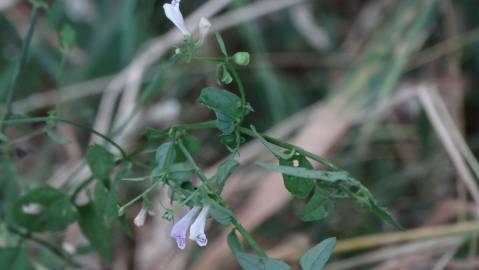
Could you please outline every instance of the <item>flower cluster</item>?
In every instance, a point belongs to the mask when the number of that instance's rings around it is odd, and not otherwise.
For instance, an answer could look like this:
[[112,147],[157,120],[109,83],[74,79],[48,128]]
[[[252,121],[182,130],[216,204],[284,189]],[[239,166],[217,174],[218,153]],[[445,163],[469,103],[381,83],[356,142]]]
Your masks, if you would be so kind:
[[[208,241],[204,231],[205,231],[206,220],[208,216],[209,206],[206,206],[202,208],[198,207],[194,207],[177,222],[174,225],[171,230],[170,235],[171,237],[175,238],[178,248],[185,249],[186,245],[186,236],[189,227],[189,239],[193,240],[200,246],[206,246]],[[192,222],[195,217],[196,218],[192,224]]]

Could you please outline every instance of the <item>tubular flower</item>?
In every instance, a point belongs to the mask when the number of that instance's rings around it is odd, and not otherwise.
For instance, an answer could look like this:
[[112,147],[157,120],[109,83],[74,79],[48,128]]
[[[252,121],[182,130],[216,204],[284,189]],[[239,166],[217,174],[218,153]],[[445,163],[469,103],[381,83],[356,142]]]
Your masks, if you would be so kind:
[[172,0],[170,4],[167,3],[163,5],[164,11],[167,18],[185,35],[189,36],[191,35],[185,24],[185,22],[182,14],[179,7],[181,0]]
[[171,237],[175,238],[177,245],[181,250],[185,249],[186,245],[186,237],[187,231],[193,219],[200,211],[201,207],[193,207],[190,211],[177,222],[174,225],[171,230],[170,235]]
[[208,241],[204,231],[205,229],[206,220],[208,216],[209,206],[205,206],[201,211],[196,219],[190,228],[190,234],[189,238],[192,240],[196,241],[196,243],[200,246],[206,246]]

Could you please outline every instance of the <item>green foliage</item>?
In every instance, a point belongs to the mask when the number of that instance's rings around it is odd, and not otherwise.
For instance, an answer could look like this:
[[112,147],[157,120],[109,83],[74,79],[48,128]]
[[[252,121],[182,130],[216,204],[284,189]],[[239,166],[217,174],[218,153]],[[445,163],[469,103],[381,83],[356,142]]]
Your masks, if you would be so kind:
[[68,24],[65,24],[62,28],[59,34],[59,40],[60,48],[65,52],[66,52],[74,46],[76,41],[76,33],[72,26]]
[[87,238],[90,242],[93,247],[98,253],[101,257],[104,262],[107,263],[111,262],[112,256],[112,238],[111,233],[107,226],[104,223],[100,215],[97,211],[94,203],[90,203],[83,206],[78,207],[79,217],[79,224],[81,229],[83,233]]
[[223,55],[227,57],[228,55],[224,41],[220,33],[216,33],[215,36],[219,47],[221,52],[222,52]]
[[263,257],[242,252],[237,252],[235,255],[238,262],[244,270],[260,270],[258,269],[265,270],[291,270],[292,268],[284,262],[279,260]]
[[157,163],[156,170],[159,173],[164,173],[168,172],[169,168],[174,162],[176,158],[176,155],[175,146],[174,142],[166,142],[161,145],[156,151],[155,155],[156,165]]
[[240,164],[233,158],[228,158],[221,164],[220,165],[216,174],[216,180],[219,186],[220,186],[220,190],[222,190],[227,180],[231,175],[239,166]]
[[89,147],[85,155],[85,159],[91,170],[94,177],[102,181],[106,184],[109,180],[110,174],[113,169],[115,165],[115,157],[104,147],[100,145],[94,145]]
[[0,131],[0,142],[8,142],[8,138],[4,133]]
[[328,238],[306,252],[300,259],[300,264],[303,270],[322,270],[334,250],[336,243],[336,238]]
[[14,217],[17,224],[29,230],[29,231],[40,232],[48,230],[57,231],[63,230],[77,219],[77,211],[67,195],[60,191],[48,186],[43,186],[32,190],[16,200],[14,204]]
[[309,179],[309,181],[315,179],[331,183],[343,181],[357,182],[350,178],[347,172],[343,171],[324,171],[308,169],[300,167],[288,166],[270,164],[258,162],[257,165],[265,169],[281,173],[285,175],[296,177],[304,179]]
[[322,192],[320,188],[316,188],[314,195],[310,198],[309,202],[305,205],[300,214],[301,219],[304,221],[314,221],[323,219],[333,212],[335,209],[334,201],[327,197],[327,195]]
[[273,259],[266,257],[258,256],[246,253],[243,251],[243,247],[236,235],[234,230],[227,236],[227,242],[230,249],[233,253],[235,257],[240,265],[244,270],[259,270],[257,269],[266,270],[289,270],[292,268],[284,262],[279,260]]
[[0,264],[3,269],[14,270],[32,270],[34,269],[31,264],[24,250],[21,246],[17,246],[19,247],[0,248]]
[[[287,174],[283,174],[284,184],[288,191],[294,195],[299,198],[304,198],[308,196],[311,192],[314,187],[314,182],[306,178],[304,178],[293,176]],[[313,167],[309,161],[303,155],[296,154],[292,158],[288,159],[280,159],[278,163],[282,166],[297,167],[305,168],[309,170],[313,170]]]
[[209,213],[214,220],[223,225],[227,225],[230,224],[232,219],[234,215],[230,210],[222,206],[215,202],[211,202],[213,203],[210,203],[210,208]]
[[52,127],[48,126],[45,126],[44,131],[51,140],[56,143],[61,145],[70,144],[71,142],[72,141],[66,138],[65,138],[54,131]]
[[217,65],[216,74],[216,76],[218,84],[223,84],[227,85],[231,83],[233,80],[233,78],[229,72],[225,64],[223,63],[221,63]]
[[202,90],[197,102],[209,108],[217,113],[220,113],[234,120],[238,119],[242,116],[241,99],[236,95],[229,91],[223,89],[219,89],[214,87],[207,87]]

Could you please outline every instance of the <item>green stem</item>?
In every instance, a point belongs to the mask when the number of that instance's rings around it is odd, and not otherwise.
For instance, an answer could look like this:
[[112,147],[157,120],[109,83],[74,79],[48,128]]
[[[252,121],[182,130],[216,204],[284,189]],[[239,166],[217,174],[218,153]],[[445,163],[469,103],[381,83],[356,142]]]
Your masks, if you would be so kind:
[[233,65],[232,65],[228,62],[226,62],[226,65],[232,74],[235,81],[238,87],[240,93],[241,101],[241,107],[243,111],[243,117],[246,113],[246,101],[245,88],[243,83],[239,75]]
[[89,178],[85,180],[75,188],[74,192],[73,192],[71,197],[74,202],[75,199],[81,191],[81,190],[87,186],[92,182],[93,182],[95,178],[92,176],[89,177]]
[[[6,110],[3,115],[1,119],[4,120],[8,119],[12,113],[12,103],[15,89],[16,89],[21,74],[27,61],[28,57],[28,53],[34,31],[36,25],[36,21],[38,16],[38,12],[40,7],[34,4],[31,14],[26,39],[23,44],[22,51],[19,64],[16,69],[11,83],[7,91],[7,95],[5,105],[6,103]],[[0,122],[0,131],[4,132],[5,126]]]
[[71,120],[55,117],[34,117],[32,118],[25,118],[5,120],[0,122],[0,125],[14,125],[31,123],[44,122],[52,121],[56,122],[60,122],[72,125],[87,131],[96,135],[100,137],[112,145],[119,150],[124,160],[128,158],[124,150],[115,142],[107,136],[85,125],[75,122]]
[[75,262],[67,255],[60,249],[56,247],[42,239],[38,238],[37,238],[30,233],[28,232],[23,232],[13,227],[9,226],[6,228],[11,232],[25,239],[29,240],[38,244],[42,246],[50,251],[58,257],[63,260],[68,264],[74,267],[79,268],[82,266]]
[[205,61],[209,62],[222,63],[226,62],[227,58],[223,57],[219,57],[201,56],[194,56],[190,59],[198,61]]
[[120,207],[118,211],[121,216],[126,208],[127,208],[142,198],[146,195],[150,193],[161,181],[162,180],[159,180],[155,182],[148,188],[142,193],[137,196],[128,202],[124,205]]
[[264,257],[268,257],[266,253],[253,238],[249,232],[245,229],[236,217],[232,217],[232,223],[240,234],[244,237],[245,240],[256,253],[260,256]]
[[214,120],[210,121],[208,121],[190,124],[182,124],[171,127],[171,129],[190,130],[194,130],[211,128],[215,128],[216,126],[216,121]]
[[[282,141],[266,135],[261,134],[261,136],[269,142],[280,147],[293,151],[295,151],[305,156],[317,161],[323,165],[327,167],[332,170],[342,170],[336,166],[332,163],[326,159],[320,156],[305,150],[304,149],[299,147]],[[257,137],[252,130],[242,127],[238,129],[242,133],[253,138],[257,138],[258,139]]]
[[[187,158],[194,168],[197,175],[201,180],[215,196],[216,198],[221,204],[228,205],[217,192],[209,183],[208,178],[207,178],[194,160],[192,156],[186,148],[180,138],[178,144],[180,148],[183,153]],[[263,257],[267,257],[266,253],[259,245],[254,239],[250,233],[246,230],[235,216],[232,216],[232,223],[238,231],[244,238],[251,247],[258,255]]]

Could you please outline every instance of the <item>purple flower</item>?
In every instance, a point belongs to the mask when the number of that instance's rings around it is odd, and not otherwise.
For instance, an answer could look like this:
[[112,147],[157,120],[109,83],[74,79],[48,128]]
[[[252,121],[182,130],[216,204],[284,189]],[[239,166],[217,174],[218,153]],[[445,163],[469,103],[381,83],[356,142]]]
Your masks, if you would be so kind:
[[171,237],[175,238],[177,245],[181,250],[185,249],[186,245],[186,237],[187,231],[193,219],[200,211],[201,207],[194,207],[177,222],[174,225],[171,230],[170,235]]

